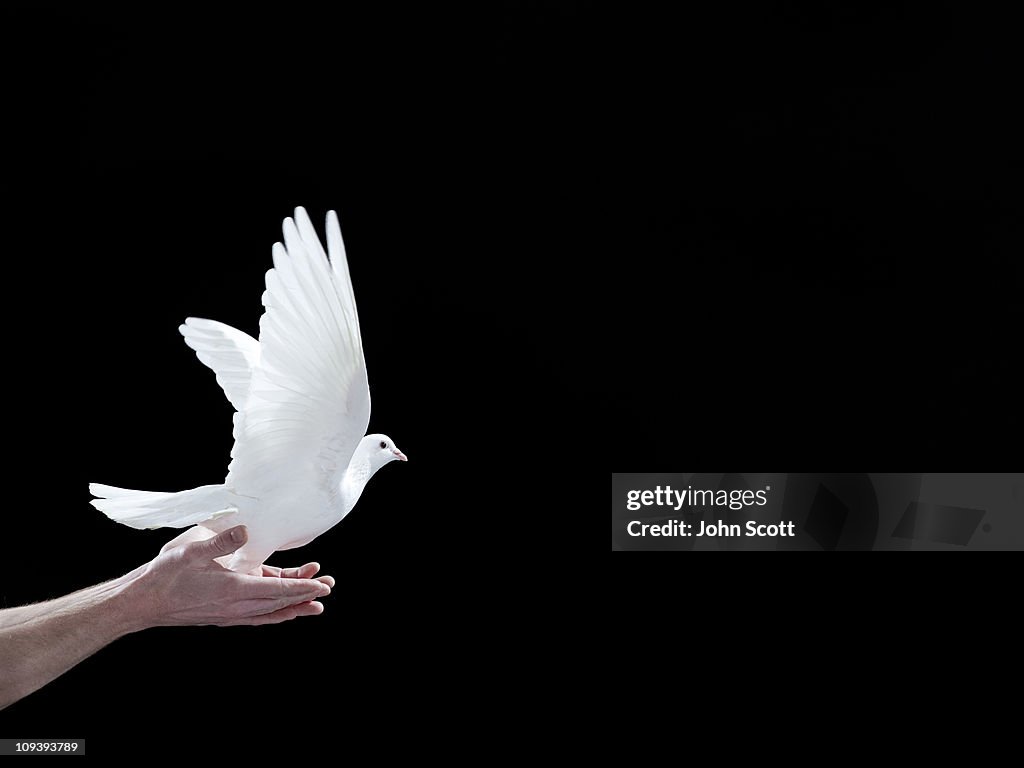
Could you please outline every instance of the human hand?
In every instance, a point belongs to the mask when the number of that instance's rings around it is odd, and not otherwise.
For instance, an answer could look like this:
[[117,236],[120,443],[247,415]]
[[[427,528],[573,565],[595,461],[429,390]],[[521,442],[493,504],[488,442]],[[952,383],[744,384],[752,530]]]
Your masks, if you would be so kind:
[[287,570],[264,565],[262,575],[238,574],[224,568],[213,559],[232,553],[246,542],[247,536],[244,526],[239,526],[199,541],[206,532],[191,529],[164,546],[156,559],[139,570],[125,590],[125,598],[141,626],[214,624],[220,626],[272,624],[303,616],[321,614],[324,606],[315,599],[329,594],[335,581],[329,576],[313,577],[320,568],[315,562]]
[[[281,578],[293,578],[312,579],[319,571],[320,567],[319,563],[312,562],[296,568],[282,568],[264,564],[253,571],[250,575]],[[215,533],[208,529],[197,525],[187,529],[177,537],[164,544],[160,551],[161,554],[165,552],[188,543],[205,540],[213,537]],[[316,577],[316,580],[326,584],[332,588],[336,585],[333,577],[325,575]],[[229,557],[217,558],[225,563]]]

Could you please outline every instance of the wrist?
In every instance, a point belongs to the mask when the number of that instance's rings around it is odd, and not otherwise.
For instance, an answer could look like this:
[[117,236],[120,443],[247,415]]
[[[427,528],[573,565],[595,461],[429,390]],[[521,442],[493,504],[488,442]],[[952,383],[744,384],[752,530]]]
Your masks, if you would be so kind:
[[114,613],[118,618],[116,629],[119,635],[125,635],[155,626],[151,608],[151,602],[145,594],[143,578],[146,570],[145,565],[109,583],[111,589],[109,599],[116,608]]

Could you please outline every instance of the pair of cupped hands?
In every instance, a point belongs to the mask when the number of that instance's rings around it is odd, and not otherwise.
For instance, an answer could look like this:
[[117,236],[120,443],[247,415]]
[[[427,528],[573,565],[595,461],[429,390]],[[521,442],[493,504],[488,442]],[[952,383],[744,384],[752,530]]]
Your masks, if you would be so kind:
[[243,525],[215,534],[197,525],[165,544],[156,558],[127,575],[124,594],[131,612],[141,626],[196,625],[208,624],[222,626],[275,624],[302,616],[319,615],[325,608],[317,599],[329,595],[336,581],[330,576],[316,576],[321,566],[314,562],[293,568],[281,568],[265,565],[250,574],[236,573],[223,567],[215,560],[233,553],[247,541],[247,532]]

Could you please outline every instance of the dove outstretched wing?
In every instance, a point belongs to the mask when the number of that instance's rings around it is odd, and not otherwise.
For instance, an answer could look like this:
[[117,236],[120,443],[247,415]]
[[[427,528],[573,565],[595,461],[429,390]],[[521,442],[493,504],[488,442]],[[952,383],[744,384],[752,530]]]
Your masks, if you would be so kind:
[[244,406],[235,415],[232,457],[226,484],[239,494],[268,501],[276,497],[293,505],[335,503],[343,473],[369,422],[370,398],[356,306],[338,220],[334,211],[328,213],[326,254],[304,209],[300,208],[284,222],[284,242],[273,245],[274,267],[266,273],[265,312],[260,321],[259,353],[244,400]]

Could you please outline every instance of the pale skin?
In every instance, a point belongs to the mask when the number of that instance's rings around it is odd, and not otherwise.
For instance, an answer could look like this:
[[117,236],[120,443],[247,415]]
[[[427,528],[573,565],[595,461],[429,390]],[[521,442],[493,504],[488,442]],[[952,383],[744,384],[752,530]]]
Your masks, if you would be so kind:
[[154,560],[117,579],[45,602],[0,611],[0,709],[39,689],[103,647],[126,634],[157,626],[209,625],[228,626],[274,624],[300,617],[319,615],[324,607],[317,599],[329,595],[335,579],[327,575],[314,578],[320,566],[316,563],[285,569],[264,565],[259,574],[241,574],[226,570],[213,559],[233,553],[248,540],[244,525],[217,534],[195,527],[165,545]]

